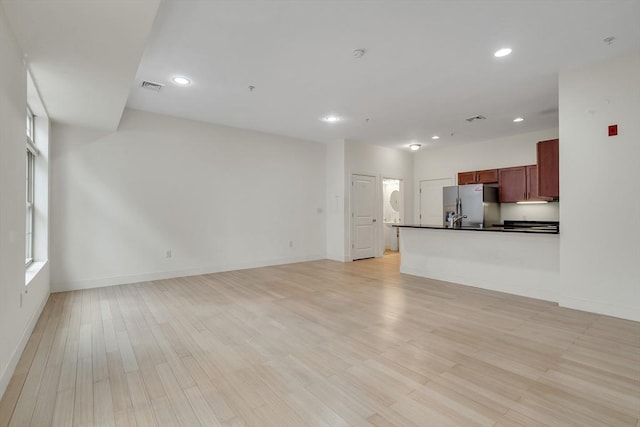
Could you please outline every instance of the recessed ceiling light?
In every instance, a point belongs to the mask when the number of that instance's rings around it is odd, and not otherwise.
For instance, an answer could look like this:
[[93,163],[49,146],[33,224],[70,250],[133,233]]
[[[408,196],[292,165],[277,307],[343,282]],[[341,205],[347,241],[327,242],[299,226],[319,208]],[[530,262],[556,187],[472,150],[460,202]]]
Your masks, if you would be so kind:
[[503,57],[509,55],[512,51],[512,49],[508,48],[502,48],[495,52],[494,55],[496,57]]
[[431,137],[432,140],[436,140],[440,138],[438,135],[435,135]]
[[188,78],[181,76],[176,76],[171,79],[175,84],[182,85],[182,86],[189,85],[191,82],[192,81]]
[[409,147],[412,151],[416,151],[420,149],[421,148],[421,144],[413,143],[415,144],[410,144]]
[[514,122],[518,123],[524,121],[524,118],[520,117],[516,117],[518,118],[513,119],[513,123]]
[[341,121],[342,119],[338,116],[333,115],[330,115],[323,117],[321,120],[327,123],[336,123]]

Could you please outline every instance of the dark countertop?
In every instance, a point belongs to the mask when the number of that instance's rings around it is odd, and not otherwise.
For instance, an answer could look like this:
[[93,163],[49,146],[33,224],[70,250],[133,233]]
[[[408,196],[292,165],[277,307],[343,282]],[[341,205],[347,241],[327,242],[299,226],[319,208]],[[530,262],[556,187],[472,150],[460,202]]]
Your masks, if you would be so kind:
[[463,227],[449,228],[442,226],[435,226],[419,224],[394,224],[393,227],[404,228],[419,228],[458,231],[471,231],[494,232],[524,233],[533,234],[559,234],[559,223],[550,221],[505,221],[505,224],[498,224],[488,227],[471,227],[467,226]]

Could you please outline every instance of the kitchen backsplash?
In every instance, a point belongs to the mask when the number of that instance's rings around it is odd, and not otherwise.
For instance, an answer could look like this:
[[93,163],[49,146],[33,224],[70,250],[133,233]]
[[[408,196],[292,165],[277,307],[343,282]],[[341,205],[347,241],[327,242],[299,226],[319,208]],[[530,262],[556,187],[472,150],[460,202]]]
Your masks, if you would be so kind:
[[559,202],[552,202],[545,204],[526,204],[504,203],[500,205],[502,221],[509,220],[547,221],[559,221]]

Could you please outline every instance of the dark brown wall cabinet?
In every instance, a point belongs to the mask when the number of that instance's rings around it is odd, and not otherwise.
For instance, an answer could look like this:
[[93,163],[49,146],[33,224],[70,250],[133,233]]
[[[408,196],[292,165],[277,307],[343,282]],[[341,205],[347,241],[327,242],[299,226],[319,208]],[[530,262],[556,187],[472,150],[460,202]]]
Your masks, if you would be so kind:
[[458,185],[475,184],[476,182],[476,174],[475,170],[470,172],[462,172],[458,173]]
[[526,183],[527,200],[540,200],[538,192],[538,169],[537,165],[530,165],[526,167],[526,178],[527,182]]
[[489,169],[491,170],[472,171],[466,172],[462,172],[458,173],[458,185],[473,184],[480,184],[478,183],[487,184],[498,183],[498,169]]
[[529,201],[550,200],[550,198],[540,196],[538,190],[538,169],[537,165],[524,166],[500,169],[499,172],[499,201],[505,203],[525,201]]
[[498,183],[499,181],[498,173],[498,169],[491,169],[489,170],[485,170],[477,171],[476,174],[477,183],[489,184],[494,183]]
[[537,182],[538,186],[538,192],[541,197],[546,197],[555,199],[559,198],[559,139],[553,139],[551,140],[541,141],[537,143],[537,154],[538,176]]
[[499,201],[502,203],[517,202],[526,200],[527,186],[527,179],[526,166],[521,166],[517,167],[505,168],[499,170]]

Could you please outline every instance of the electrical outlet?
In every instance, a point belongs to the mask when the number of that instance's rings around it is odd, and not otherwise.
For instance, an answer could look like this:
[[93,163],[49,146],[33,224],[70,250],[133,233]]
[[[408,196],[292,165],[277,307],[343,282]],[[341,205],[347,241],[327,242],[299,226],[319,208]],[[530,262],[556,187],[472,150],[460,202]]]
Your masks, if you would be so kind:
[[166,252],[166,258],[172,258],[172,249],[167,249]]

